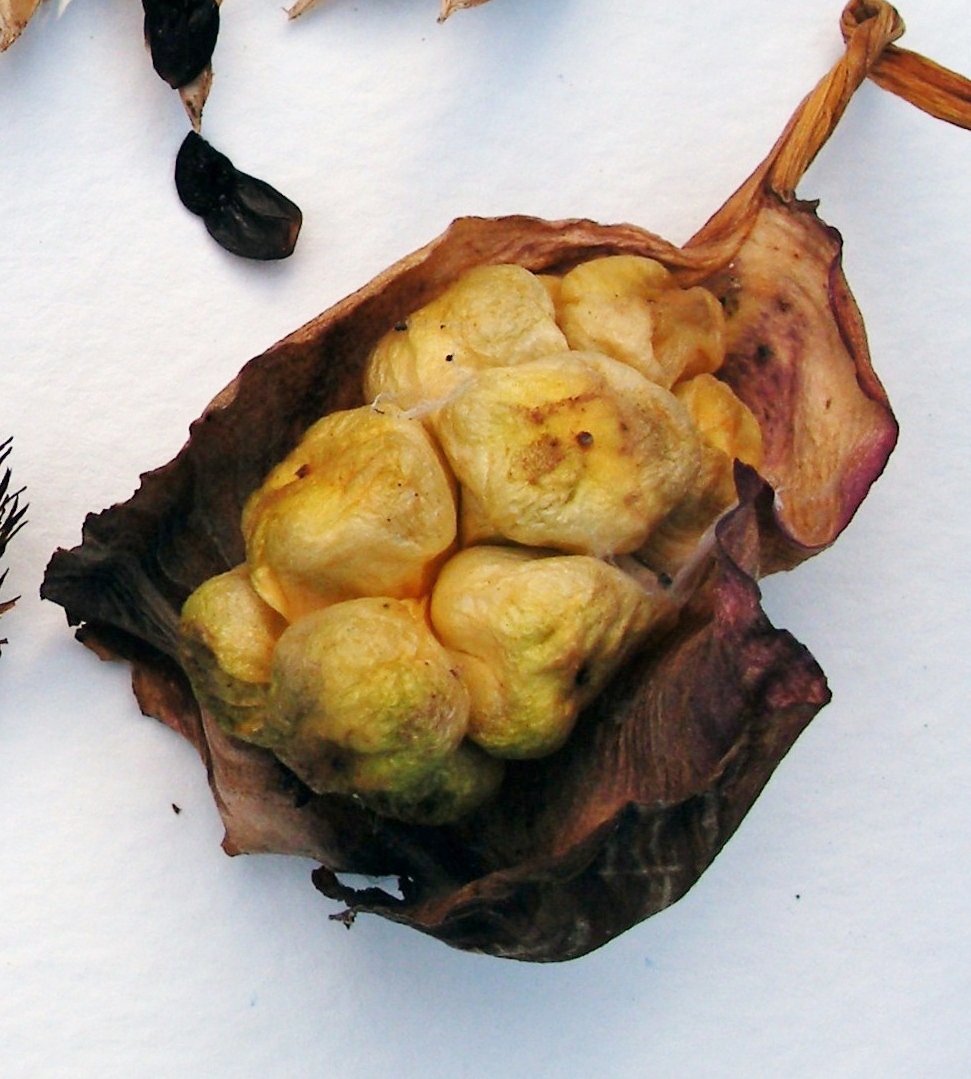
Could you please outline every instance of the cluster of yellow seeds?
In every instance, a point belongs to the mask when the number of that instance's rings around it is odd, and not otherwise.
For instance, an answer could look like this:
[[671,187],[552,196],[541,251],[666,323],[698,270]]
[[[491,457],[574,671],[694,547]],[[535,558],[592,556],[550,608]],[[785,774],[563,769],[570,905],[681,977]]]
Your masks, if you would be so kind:
[[247,563],[202,585],[185,604],[182,621],[185,663],[201,701],[230,734],[269,748],[317,793],[352,795],[378,812],[431,824],[455,819],[489,798],[501,783],[505,760],[541,757],[562,747],[582,711],[633,652],[672,617],[672,604],[661,581],[677,572],[716,517],[734,502],[733,461],[760,464],[761,434],[752,413],[716,375],[725,357],[724,318],[718,301],[703,287],[683,289],[659,262],[634,256],[614,256],[583,263],[561,277],[536,275],[516,265],[479,266],[382,338],[366,365],[363,406],[321,418],[251,497],[242,517]]

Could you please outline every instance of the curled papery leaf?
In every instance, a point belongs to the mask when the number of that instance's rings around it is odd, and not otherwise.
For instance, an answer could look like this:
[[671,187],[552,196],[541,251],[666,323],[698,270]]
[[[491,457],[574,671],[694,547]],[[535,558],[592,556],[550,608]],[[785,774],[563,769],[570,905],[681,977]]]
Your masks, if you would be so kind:
[[176,158],[175,181],[180,200],[193,213],[202,218],[210,234],[225,250],[242,257],[259,260],[274,260],[288,257],[294,249],[302,222],[302,213],[296,205],[267,183],[237,170],[227,156],[216,150],[196,132],[190,132],[184,140]]
[[[314,881],[322,893],[347,905],[340,919],[371,911],[460,948],[524,960],[564,960],[590,951],[685,894],[722,848],[800,732],[830,697],[823,673],[803,645],[769,623],[759,604],[759,577],[795,565],[834,542],[858,508],[894,447],[898,427],[871,363],[863,323],[841,269],[841,239],[793,189],[862,81],[871,73],[926,110],[971,125],[971,84],[891,45],[903,26],[889,4],[853,3],[844,14],[846,55],[804,101],[765,160],[690,242],[680,247],[636,226],[524,217],[458,219],[444,234],[250,362],[192,426],[189,441],[176,459],[145,477],[132,499],[86,519],[81,546],[53,555],[41,593],[64,607],[81,640],[100,654],[129,660],[140,707],[189,739],[198,749],[225,826],[226,851],[294,853],[318,860]],[[193,693],[179,654],[181,605],[200,584],[246,561],[240,517],[249,498],[322,416],[366,404],[362,376],[375,346],[477,266],[515,264],[543,277],[551,287],[573,268],[611,254],[655,259],[681,285],[704,288],[723,308],[727,354],[718,372],[758,422],[764,449],[760,470],[735,462],[737,504],[706,529],[668,591],[679,611],[648,646],[628,656],[604,691],[581,712],[565,746],[542,759],[509,760],[497,796],[453,823],[431,826],[392,819],[351,798],[309,790],[270,750],[229,734]],[[342,873],[399,877],[400,894],[347,886]]]
[[143,0],[145,38],[150,50],[154,69],[159,76],[173,88],[177,89],[191,82],[204,70],[211,60],[219,30],[219,6],[216,0]]

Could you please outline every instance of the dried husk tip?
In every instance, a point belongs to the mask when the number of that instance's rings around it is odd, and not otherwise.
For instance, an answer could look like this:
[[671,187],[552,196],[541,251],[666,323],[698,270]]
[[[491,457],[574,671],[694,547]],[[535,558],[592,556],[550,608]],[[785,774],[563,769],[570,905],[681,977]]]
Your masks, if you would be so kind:
[[40,4],[41,0],[0,0],[0,52],[5,51],[21,34]]
[[[530,961],[562,961],[588,952],[684,895],[727,841],[788,749],[829,697],[825,676],[805,647],[769,622],[759,605],[759,577],[795,565],[833,542],[850,521],[892,451],[898,430],[886,395],[871,365],[863,324],[841,268],[841,237],[794,195],[799,179],[833,130],[857,86],[869,77],[933,115],[967,127],[971,121],[971,83],[893,44],[904,25],[890,4],[851,3],[842,14],[846,54],[803,102],[763,163],[683,248],[634,226],[517,217],[457,219],[445,233],[246,365],[195,424],[180,455],[144,478],[133,499],[86,519],[81,546],[54,553],[41,594],[63,606],[81,641],[101,655],[130,661],[140,708],[191,740],[201,755],[226,829],[226,851],[297,853],[321,863],[313,878],[323,894],[347,904],[341,920],[369,911],[418,929],[458,948]],[[701,284],[720,300],[727,318],[727,356],[719,375],[759,419],[765,454],[759,471],[736,465],[738,504],[713,527],[691,566],[691,591],[677,624],[654,650],[632,658],[585,714],[564,748],[544,759],[512,762],[498,799],[453,825],[428,827],[383,818],[345,797],[313,794],[267,751],[228,736],[196,701],[179,660],[179,611],[187,596],[203,581],[245,560],[239,517],[247,498],[317,418],[361,403],[365,360],[378,339],[476,265],[508,262],[553,275],[604,254],[636,254],[659,260],[685,284]],[[401,894],[348,887],[342,873],[398,877]]]

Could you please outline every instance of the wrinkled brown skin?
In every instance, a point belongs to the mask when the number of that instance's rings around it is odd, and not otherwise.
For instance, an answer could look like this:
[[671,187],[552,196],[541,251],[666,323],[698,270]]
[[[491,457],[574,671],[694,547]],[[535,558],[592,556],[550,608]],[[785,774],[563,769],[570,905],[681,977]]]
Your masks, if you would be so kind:
[[[130,660],[140,707],[193,741],[203,759],[226,829],[227,852],[287,851],[318,859],[314,881],[324,894],[347,903],[344,921],[366,910],[412,926],[459,948],[524,960],[559,961],[591,951],[683,895],[721,849],[800,732],[830,697],[823,673],[803,646],[770,624],[759,606],[758,577],[794,565],[832,542],[850,519],[893,448],[897,429],[884,393],[870,366],[863,326],[840,268],[840,237],[817,219],[813,206],[767,195],[747,239],[729,264],[702,278],[726,306],[730,336],[724,377],[760,418],[767,449],[763,478],[739,465],[740,506],[721,521],[694,594],[676,628],[657,651],[633,659],[583,717],[567,747],[547,759],[514,765],[496,803],[456,826],[425,829],[378,818],[342,798],[313,796],[264,750],[231,740],[199,709],[176,659],[178,609],[193,587],[244,560],[239,517],[247,496],[320,414],[361,403],[361,373],[368,352],[382,334],[477,263],[515,261],[535,271],[559,271],[598,255],[632,252],[660,258],[693,284],[700,276],[678,249],[633,226],[514,218],[457,220],[444,235],[251,362],[192,427],[190,441],[173,462],[146,476],[132,500],[86,519],[82,546],[53,555],[41,594],[63,605],[81,640],[100,654]],[[341,872],[399,876],[402,899],[376,888],[354,891],[338,881]]]

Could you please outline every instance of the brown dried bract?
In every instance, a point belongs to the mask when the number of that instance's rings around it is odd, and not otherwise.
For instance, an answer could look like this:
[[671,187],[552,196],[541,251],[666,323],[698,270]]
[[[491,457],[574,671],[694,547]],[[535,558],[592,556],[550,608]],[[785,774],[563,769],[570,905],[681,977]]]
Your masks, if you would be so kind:
[[4,51],[20,36],[42,0],[0,0],[0,52]]
[[[323,893],[348,905],[342,920],[366,910],[417,928],[459,948],[527,960],[564,960],[592,950],[684,894],[726,842],[795,738],[830,697],[823,673],[803,646],[770,624],[759,606],[758,577],[794,565],[836,540],[881,471],[896,440],[896,422],[870,361],[862,322],[840,267],[840,236],[793,194],[796,183],[837,122],[855,88],[869,75],[932,113],[968,124],[965,81],[889,44],[903,31],[898,14],[885,3],[852,3],[843,14],[847,54],[804,102],[763,164],[683,249],[637,227],[517,217],[458,219],[444,234],[252,361],[192,426],[190,440],[175,460],[145,477],[133,499],[87,519],[81,546],[54,554],[42,594],[63,605],[81,640],[100,654],[129,660],[140,706],[194,742],[204,762],[226,829],[227,852],[294,852],[320,861],[314,880]],[[739,505],[722,518],[694,560],[690,600],[661,645],[632,659],[585,715],[564,749],[542,760],[513,762],[497,801],[456,825],[427,828],[380,818],[346,798],[311,794],[268,751],[229,738],[196,703],[177,658],[177,627],[181,603],[200,582],[244,560],[239,514],[247,497],[318,416],[362,403],[361,375],[376,340],[476,264],[513,262],[536,272],[561,272],[591,257],[628,252],[659,259],[686,284],[702,284],[722,300],[730,340],[723,376],[759,418],[766,448],[763,475],[736,465]],[[339,880],[343,872],[398,876],[400,897],[376,887],[356,891]]]

